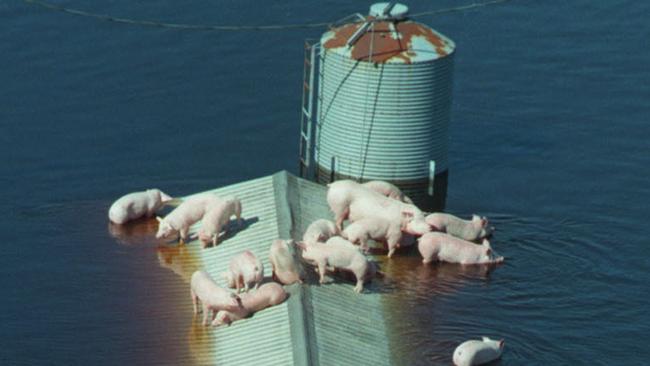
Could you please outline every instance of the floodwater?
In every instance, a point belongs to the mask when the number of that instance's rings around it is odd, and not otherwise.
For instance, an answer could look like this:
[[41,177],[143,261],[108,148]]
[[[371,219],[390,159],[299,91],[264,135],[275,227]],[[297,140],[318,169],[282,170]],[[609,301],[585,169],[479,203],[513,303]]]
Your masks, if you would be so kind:
[[[212,333],[193,322],[186,280],[197,264],[192,246],[183,250],[154,240],[155,221],[143,221],[119,230],[108,225],[107,210],[112,201],[126,192],[157,187],[173,195],[184,195],[274,173],[282,169],[296,172],[304,38],[317,38],[322,30],[223,33],[152,28],[106,22],[47,10],[16,0],[1,2],[0,63],[0,224],[4,251],[0,259],[0,336],[1,364],[209,364]],[[388,276],[372,286],[388,289],[393,339],[407,344],[395,358],[405,365],[449,365],[456,344],[482,335],[506,339],[506,350],[498,365],[642,365],[647,363],[649,255],[647,219],[650,202],[650,72],[650,2],[606,1],[537,2],[522,0],[466,12],[416,18],[452,38],[457,45],[452,116],[447,211],[466,217],[475,212],[489,217],[497,229],[491,244],[507,261],[496,268],[422,265],[417,255],[403,254],[383,265]],[[201,0],[149,3],[118,0],[104,3],[65,1],[67,6],[114,16],[197,24],[282,24],[335,20],[354,12],[366,12],[366,4],[343,1],[262,3],[242,0],[225,6]],[[471,3],[462,1],[409,1],[413,13]]]

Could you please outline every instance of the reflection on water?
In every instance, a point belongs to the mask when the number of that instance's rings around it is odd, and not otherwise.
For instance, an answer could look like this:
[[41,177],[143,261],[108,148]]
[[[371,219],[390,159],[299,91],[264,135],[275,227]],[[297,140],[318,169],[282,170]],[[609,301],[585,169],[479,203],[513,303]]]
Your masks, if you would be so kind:
[[194,251],[196,250],[196,246],[184,245],[165,245],[159,245],[156,250],[159,263],[161,267],[168,269],[172,271],[183,279],[183,282],[190,283],[191,275],[201,267],[200,257]]
[[155,234],[158,229],[158,221],[154,218],[144,218],[136,220],[121,225],[115,224],[107,220],[108,222],[108,233],[120,243],[124,245],[143,245],[155,241]]
[[214,362],[215,345],[216,339],[214,329],[209,326],[204,326],[200,320],[200,315],[193,318],[188,334],[188,345],[191,356],[195,364],[200,365],[208,364],[213,366]]

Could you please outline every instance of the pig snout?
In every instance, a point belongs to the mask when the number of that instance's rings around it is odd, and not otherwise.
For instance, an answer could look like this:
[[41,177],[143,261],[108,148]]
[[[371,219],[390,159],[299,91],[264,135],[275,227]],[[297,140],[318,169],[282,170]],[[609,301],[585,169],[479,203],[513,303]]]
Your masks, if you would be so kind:
[[423,220],[412,220],[406,225],[406,229],[405,231],[409,234],[419,236],[421,236],[427,233],[432,231],[432,227]]

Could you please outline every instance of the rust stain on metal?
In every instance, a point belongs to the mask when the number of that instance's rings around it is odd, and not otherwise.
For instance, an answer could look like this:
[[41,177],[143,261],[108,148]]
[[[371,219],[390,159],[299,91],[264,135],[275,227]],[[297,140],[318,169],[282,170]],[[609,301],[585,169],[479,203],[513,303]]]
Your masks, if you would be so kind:
[[[442,58],[448,54],[445,41],[428,27],[411,21],[399,22],[378,21],[374,23],[373,29],[365,32],[351,48],[351,57],[356,60],[369,61],[380,63],[384,63],[394,58],[402,59],[405,63],[410,64],[417,51],[412,48],[413,37],[421,37],[432,45],[438,55]],[[357,23],[345,25],[332,30],[334,36],[323,44],[323,48],[330,49],[345,47],[348,40],[362,25]],[[375,18],[369,17],[366,19],[371,21]]]

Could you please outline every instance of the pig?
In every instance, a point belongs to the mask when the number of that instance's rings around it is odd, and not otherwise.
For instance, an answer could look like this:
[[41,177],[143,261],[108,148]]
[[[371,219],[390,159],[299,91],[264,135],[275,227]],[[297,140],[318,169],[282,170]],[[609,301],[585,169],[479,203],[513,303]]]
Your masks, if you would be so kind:
[[256,292],[245,293],[240,296],[242,306],[234,311],[226,310],[222,310],[218,312],[213,323],[214,326],[229,325],[234,321],[248,317],[252,314],[269,307],[277,305],[283,302],[287,297],[287,293],[280,284],[273,282],[262,284]]
[[474,215],[472,216],[472,220],[463,220],[453,215],[442,213],[434,213],[426,216],[425,221],[431,226],[433,230],[438,231],[445,232],[456,237],[469,241],[477,242],[491,235],[494,230],[494,227],[489,227],[487,218]]
[[203,193],[189,198],[184,201],[163,219],[157,216],[160,225],[156,234],[157,239],[167,238],[177,232],[179,233],[181,243],[184,243],[188,237],[188,233],[191,226],[200,220],[205,214],[207,207],[220,203],[222,199],[211,193]]
[[311,223],[308,227],[303,236],[303,242],[308,245],[318,242],[324,242],[328,240],[332,236],[338,235],[339,231],[335,224],[332,221],[324,219],[320,219]]
[[264,267],[260,260],[250,251],[247,250],[231,258],[229,265],[229,271],[225,271],[223,275],[230,288],[235,288],[238,294],[242,289],[247,293],[252,285],[257,289],[262,281],[264,276]]
[[112,204],[109,210],[109,220],[115,224],[123,224],[129,221],[137,219],[141,217],[151,217],[158,210],[166,204],[172,202],[173,198],[156,188],[138,192],[130,193],[121,197]]
[[212,315],[216,314],[218,311],[223,310],[235,312],[239,310],[241,306],[241,300],[239,296],[224,289],[217,285],[207,272],[200,270],[193,273],[191,280],[191,296],[193,304],[194,315],[199,314],[198,304],[202,304],[203,318],[203,324],[207,326]]
[[424,235],[418,239],[418,248],[423,258],[423,263],[427,264],[435,260],[453,263],[468,264],[493,264],[503,262],[504,258],[495,254],[492,249],[488,240],[484,239],[482,245],[463,240],[444,233],[433,232]]
[[420,236],[431,231],[431,227],[424,221],[424,215],[421,210],[414,205],[401,202],[382,195],[360,184],[350,180],[342,180],[328,184],[327,200],[330,207],[335,216],[336,226],[341,232],[343,222],[347,216],[351,222],[353,222],[369,217],[379,217],[392,222],[398,222],[402,223],[402,230],[413,235]]
[[325,243],[316,243],[309,245],[298,243],[303,251],[302,256],[305,260],[316,265],[320,276],[320,284],[325,283],[325,278],[326,270],[333,271],[338,269],[352,272],[355,276],[357,282],[354,291],[358,293],[362,292],[364,282],[373,278],[376,274],[376,268],[374,263],[369,262],[365,256],[350,242],[340,237],[332,237]]
[[404,195],[402,191],[396,186],[388,182],[379,180],[364,182],[362,185],[380,194],[400,201],[409,204],[413,204],[413,202],[408,196]]
[[276,239],[271,245],[269,256],[272,267],[273,279],[285,285],[289,285],[295,283],[302,283],[300,265],[294,255],[294,242],[291,240]]
[[505,340],[493,340],[487,337],[482,337],[482,340],[468,340],[459,345],[455,350],[453,354],[453,361],[456,366],[469,366],[485,364],[501,357],[505,344]]
[[235,197],[228,197],[210,205],[202,219],[201,227],[198,232],[194,234],[191,238],[194,239],[198,238],[202,243],[203,249],[211,242],[213,246],[216,246],[218,242],[218,236],[222,229],[226,229],[231,217],[235,216],[237,220],[237,224],[241,227],[242,223],[241,215],[242,209],[241,203],[239,199]]
[[385,219],[376,217],[369,217],[357,221],[347,226],[341,234],[342,237],[355,244],[359,244],[364,251],[368,253],[368,248],[367,241],[370,239],[378,241],[386,242],[389,250],[387,256],[391,258],[398,246],[399,248],[402,237],[402,225],[398,222],[389,221]]

